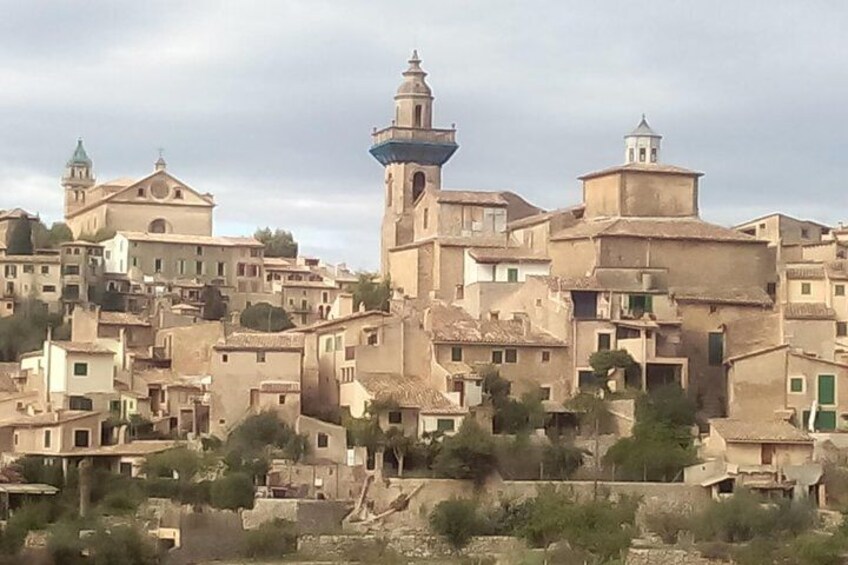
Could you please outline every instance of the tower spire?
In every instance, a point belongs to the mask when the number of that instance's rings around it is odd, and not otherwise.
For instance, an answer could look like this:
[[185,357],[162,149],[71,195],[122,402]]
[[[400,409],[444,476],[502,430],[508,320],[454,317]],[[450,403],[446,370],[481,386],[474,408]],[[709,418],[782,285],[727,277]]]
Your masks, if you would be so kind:
[[645,113],[642,113],[640,121],[636,128],[624,137],[625,141],[625,163],[657,164],[660,159],[660,148],[662,136],[655,132],[650,126],[647,121]]
[[160,147],[158,149],[158,158],[154,165],[156,171],[161,171],[166,169],[167,164],[163,156],[164,148]]

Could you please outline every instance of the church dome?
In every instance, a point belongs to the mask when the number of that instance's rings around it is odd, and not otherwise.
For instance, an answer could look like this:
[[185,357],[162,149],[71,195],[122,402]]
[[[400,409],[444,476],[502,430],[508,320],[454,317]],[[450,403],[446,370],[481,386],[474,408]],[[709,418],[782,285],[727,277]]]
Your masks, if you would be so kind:
[[427,73],[421,69],[420,65],[421,61],[418,56],[416,49],[409,61],[409,68],[403,73],[404,79],[397,91],[397,95],[425,96],[432,97],[432,92],[425,80]]

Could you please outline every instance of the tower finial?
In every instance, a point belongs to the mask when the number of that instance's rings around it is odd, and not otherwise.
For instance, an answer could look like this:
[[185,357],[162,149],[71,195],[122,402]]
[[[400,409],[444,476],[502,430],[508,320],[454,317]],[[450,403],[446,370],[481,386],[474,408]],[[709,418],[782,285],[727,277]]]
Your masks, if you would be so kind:
[[159,157],[155,163],[155,171],[161,171],[166,169],[166,162],[163,157],[164,149],[165,148],[159,147],[158,152]]
[[410,62],[415,61],[420,62],[420,59],[417,52],[417,49],[414,49],[411,57]]

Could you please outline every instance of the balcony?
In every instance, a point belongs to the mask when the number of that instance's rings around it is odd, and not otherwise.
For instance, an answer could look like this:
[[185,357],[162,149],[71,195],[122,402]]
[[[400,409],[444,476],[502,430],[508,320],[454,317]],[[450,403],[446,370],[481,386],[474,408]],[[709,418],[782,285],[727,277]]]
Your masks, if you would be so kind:
[[384,166],[391,163],[406,162],[414,162],[424,165],[440,166],[447,162],[459,146],[455,143],[455,129],[429,129],[392,126],[382,130],[374,131],[372,135],[373,144],[370,150],[371,155]]

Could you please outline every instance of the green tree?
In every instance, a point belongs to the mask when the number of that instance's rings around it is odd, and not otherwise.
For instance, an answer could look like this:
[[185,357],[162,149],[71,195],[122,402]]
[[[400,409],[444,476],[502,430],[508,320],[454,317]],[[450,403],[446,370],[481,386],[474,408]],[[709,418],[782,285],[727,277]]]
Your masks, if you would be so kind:
[[32,221],[27,218],[18,218],[14,223],[8,236],[6,253],[9,255],[32,255],[34,250],[33,247]]
[[567,480],[582,466],[584,457],[588,452],[568,443],[563,438],[553,438],[548,446],[543,449],[542,458],[543,478],[550,480]]
[[593,489],[595,500],[598,495],[598,475],[601,467],[600,454],[600,434],[606,430],[612,421],[612,417],[603,398],[592,392],[581,392],[566,401],[565,406],[574,411],[577,415],[581,431],[590,431],[594,445],[593,451],[594,463],[594,485]]
[[159,562],[156,547],[153,541],[138,525],[114,525],[107,530],[100,527],[87,543],[92,556],[91,562],[95,565],[154,565]]
[[467,499],[458,499],[454,498],[439,502],[434,508],[429,517],[430,527],[437,534],[441,536],[457,551],[463,548],[470,540],[474,536],[482,533],[482,521],[475,501]]
[[481,486],[485,479],[495,471],[497,464],[494,441],[491,435],[480,427],[472,418],[466,417],[457,434],[445,438],[442,443],[442,447],[434,462],[434,471],[441,477],[473,480],[477,487]]
[[55,337],[59,337],[59,329],[63,322],[61,314],[50,314],[45,303],[36,300],[28,299],[17,304],[13,315],[0,319],[0,360],[9,362],[17,361],[20,354],[41,349],[47,334],[47,327],[53,328]]
[[352,290],[354,302],[354,309],[359,309],[360,305],[364,305],[364,309],[368,311],[376,310],[388,312],[389,308],[389,303],[391,296],[391,284],[388,278],[380,281],[378,275],[373,273],[360,273],[357,281],[353,286]]
[[226,316],[228,308],[227,303],[219,287],[215,285],[207,285],[203,286],[200,294],[200,298],[203,304],[201,316],[205,320],[212,320],[216,321],[222,319]]
[[415,442],[413,438],[406,436],[401,428],[397,427],[391,427],[385,434],[385,442],[386,448],[391,450],[397,460],[398,466],[398,476],[403,478],[404,465],[404,461],[407,454],[413,449]]
[[256,479],[265,476],[273,457],[283,457],[297,462],[308,453],[308,443],[305,436],[298,434],[272,411],[266,411],[248,417],[230,433],[224,446],[224,462],[230,472],[243,472]]
[[35,249],[52,249],[56,248],[62,243],[73,240],[73,234],[69,227],[64,222],[54,222],[48,230],[43,222],[39,221],[34,223],[32,230],[33,245]]
[[589,358],[589,363],[600,386],[603,386],[609,374],[612,369],[623,369],[625,372],[625,378],[626,382],[631,382],[634,374],[640,370],[638,365],[629,353],[623,349],[618,350],[602,350],[592,353]]
[[248,474],[236,472],[237,473],[230,473],[213,481],[211,485],[210,500],[212,506],[216,508],[235,510],[242,508],[252,509],[254,505],[255,491],[252,478]]
[[254,235],[255,239],[262,243],[265,247],[264,256],[269,257],[296,258],[298,254],[298,244],[294,239],[292,233],[286,230],[278,229],[272,231],[270,227],[257,229]]
[[261,524],[258,528],[245,532],[244,549],[245,556],[254,559],[265,559],[278,558],[283,555],[297,552],[297,536],[295,526],[292,522],[278,518]]
[[240,319],[240,324],[244,327],[264,332],[278,332],[295,327],[288,314],[283,308],[264,302],[261,302],[247,307],[241,312]]
[[213,458],[201,453],[182,447],[178,447],[149,456],[142,467],[146,476],[146,487],[150,496],[171,498],[185,504],[199,504],[207,501],[208,497],[207,485],[200,482],[203,474],[208,471],[214,462]]

